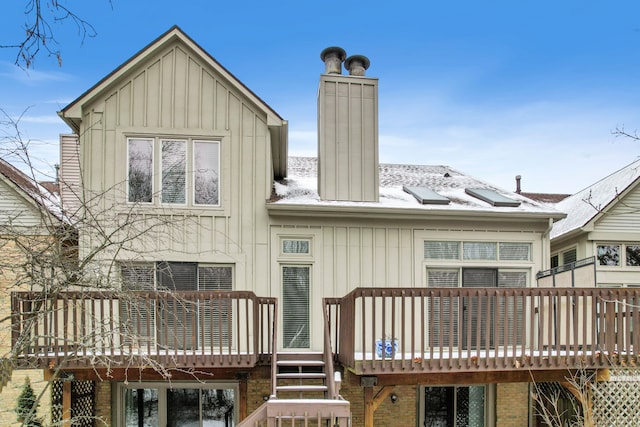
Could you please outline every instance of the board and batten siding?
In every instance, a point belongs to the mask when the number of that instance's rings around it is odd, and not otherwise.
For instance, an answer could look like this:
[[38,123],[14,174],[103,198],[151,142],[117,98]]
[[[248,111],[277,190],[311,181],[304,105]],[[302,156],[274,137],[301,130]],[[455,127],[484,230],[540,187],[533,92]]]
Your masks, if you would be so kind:
[[[263,278],[266,274],[266,263],[259,261],[268,259],[268,232],[265,202],[271,192],[271,146],[266,114],[231,83],[221,76],[198,55],[177,41],[151,55],[82,107],[83,115],[80,146],[82,169],[86,174],[85,184],[93,196],[91,208],[108,216],[116,211],[119,224],[131,220],[129,210],[132,205],[126,202],[127,156],[127,137],[154,137],[193,138],[220,141],[220,207],[162,206],[157,200],[151,205],[136,207],[136,226],[142,228],[154,225],[152,232],[144,234],[134,241],[123,254],[129,259],[232,263],[236,265],[236,283],[238,289],[253,288],[255,274]],[[154,192],[158,190],[159,177],[155,176]]]
[[[281,265],[310,265],[312,270],[310,297],[312,350],[320,351],[322,347],[322,307],[321,302],[323,297],[341,297],[357,287],[426,287],[425,279],[424,240],[493,241],[526,242],[531,243],[531,260],[527,262],[510,263],[507,267],[529,270],[529,286],[535,286],[535,274],[544,266],[544,228],[513,225],[508,231],[474,228],[469,223],[465,230],[443,223],[434,228],[425,228],[424,223],[398,222],[391,219],[387,221],[368,221],[364,219],[358,222],[327,219],[323,221],[310,219],[304,220],[280,218],[272,218],[271,233],[271,260],[272,266],[270,295],[279,297],[282,290]],[[282,240],[309,240],[311,253],[307,256],[282,253]],[[478,262],[479,266],[500,267],[500,262]],[[459,263],[444,262],[449,268],[463,265]],[[439,264],[429,260],[432,265]]]

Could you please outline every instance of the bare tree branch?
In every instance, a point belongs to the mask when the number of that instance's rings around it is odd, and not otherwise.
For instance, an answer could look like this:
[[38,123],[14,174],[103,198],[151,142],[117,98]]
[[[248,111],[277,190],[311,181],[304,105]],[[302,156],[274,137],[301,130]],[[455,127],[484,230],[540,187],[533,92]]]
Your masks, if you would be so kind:
[[[14,64],[27,69],[33,67],[36,57],[43,54],[49,57],[54,57],[60,67],[62,64],[62,56],[56,36],[55,25],[62,23],[72,23],[76,28],[82,43],[88,37],[95,37],[97,32],[94,26],[65,5],[63,0],[26,0],[24,11],[25,18],[24,35],[14,43],[0,44],[0,48],[17,50]],[[107,1],[112,6],[111,0]]]

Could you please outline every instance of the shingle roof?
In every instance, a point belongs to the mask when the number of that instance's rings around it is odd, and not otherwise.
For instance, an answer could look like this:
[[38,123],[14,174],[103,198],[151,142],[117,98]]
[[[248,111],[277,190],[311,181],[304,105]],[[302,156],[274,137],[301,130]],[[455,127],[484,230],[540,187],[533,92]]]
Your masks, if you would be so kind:
[[522,192],[518,194],[520,194],[531,199],[542,203],[549,204],[555,204],[572,195],[568,194],[548,193],[538,193]]
[[[317,190],[317,159],[306,157],[290,157],[288,165],[289,177],[275,184],[277,199],[271,203],[302,204],[314,205],[377,206],[405,209],[485,211],[543,213],[558,217],[564,216],[560,212],[548,206],[518,194],[507,191],[446,166],[438,165],[433,166],[421,165],[379,164],[380,203],[364,202],[324,201],[319,198]],[[491,189],[504,196],[520,202],[519,207],[496,207],[466,193],[465,188],[480,188]],[[420,203],[411,195],[403,191],[403,186],[415,186],[428,188],[447,198],[451,201],[448,205],[433,205]]]
[[580,228],[586,225],[604,210],[616,203],[620,195],[624,194],[640,177],[640,159],[613,173],[590,186],[563,200],[553,207],[567,213],[566,218],[554,224],[551,234],[551,238],[555,238]]

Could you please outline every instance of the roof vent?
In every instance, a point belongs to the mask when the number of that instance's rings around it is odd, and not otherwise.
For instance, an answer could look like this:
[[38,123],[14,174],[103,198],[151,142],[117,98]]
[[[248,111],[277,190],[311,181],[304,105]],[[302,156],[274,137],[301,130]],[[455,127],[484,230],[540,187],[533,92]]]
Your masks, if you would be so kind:
[[346,51],[339,47],[329,47],[323,50],[320,55],[321,60],[325,63],[325,74],[342,74],[342,63],[346,57]]
[[362,55],[352,55],[346,59],[345,64],[345,68],[349,71],[349,75],[354,76],[365,76],[365,71],[370,67],[370,62],[368,58]]

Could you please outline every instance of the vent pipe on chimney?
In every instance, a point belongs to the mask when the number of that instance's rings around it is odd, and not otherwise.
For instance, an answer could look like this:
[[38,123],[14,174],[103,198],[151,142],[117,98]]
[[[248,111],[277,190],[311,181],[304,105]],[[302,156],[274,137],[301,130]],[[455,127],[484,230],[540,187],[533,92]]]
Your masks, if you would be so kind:
[[320,56],[321,60],[325,63],[325,74],[342,74],[342,63],[346,57],[346,51],[339,47],[328,47],[321,52]]
[[522,176],[518,175],[515,177],[516,181],[516,193],[519,194],[521,193],[521,177]]
[[369,59],[365,56],[361,55],[352,55],[346,59],[345,64],[345,68],[349,71],[349,75],[354,76],[365,76],[365,70],[369,69],[370,63]]

